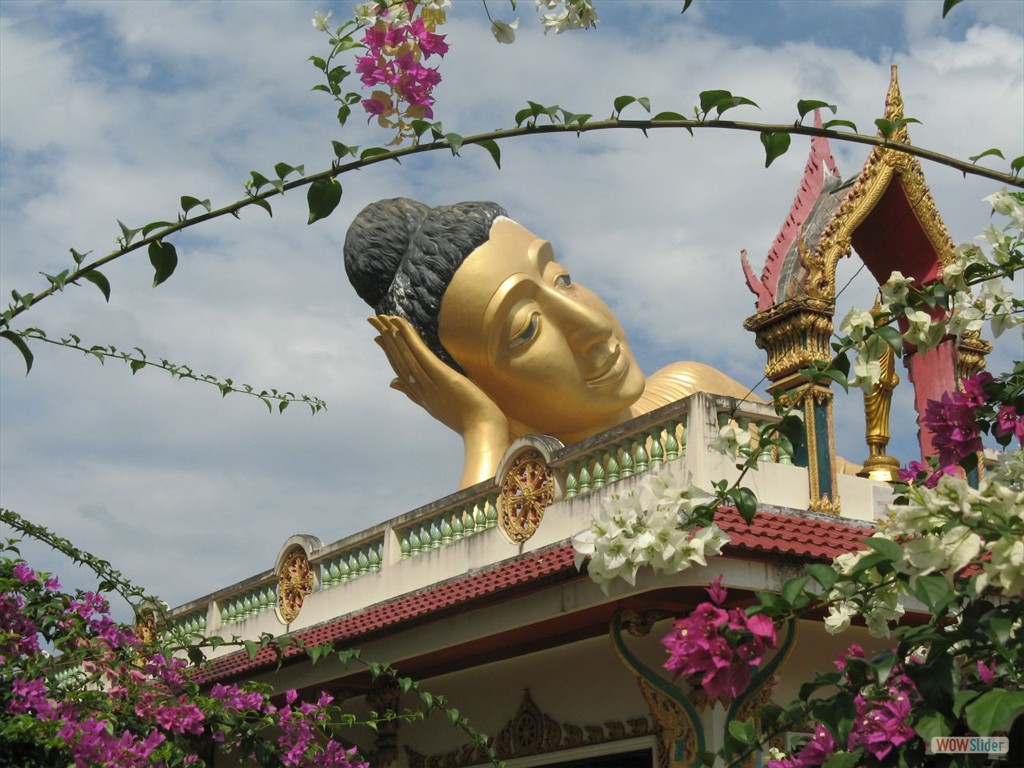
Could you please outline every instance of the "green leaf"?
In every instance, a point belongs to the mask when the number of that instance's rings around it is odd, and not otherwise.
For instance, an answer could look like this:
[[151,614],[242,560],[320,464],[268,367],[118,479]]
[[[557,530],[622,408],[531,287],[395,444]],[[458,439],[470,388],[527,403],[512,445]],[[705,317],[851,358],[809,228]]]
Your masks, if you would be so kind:
[[699,94],[702,115],[707,115],[713,108],[719,117],[726,111],[733,108],[744,105],[754,106],[759,108],[757,104],[751,100],[741,96],[734,96],[728,90],[713,90],[705,91]]
[[977,161],[987,156],[995,156],[1001,159],[1005,159],[1001,151],[996,148],[990,148],[977,155],[968,158],[976,165]]
[[284,180],[290,173],[297,173],[301,176],[304,172],[304,166],[300,165],[294,167],[282,162],[275,165],[275,171],[277,174],[279,179]]
[[683,5],[681,12],[681,14],[685,13],[687,9],[691,6],[693,0],[684,0]]
[[457,156],[463,144],[464,139],[461,135],[454,133],[445,133],[445,138],[449,145],[453,156]]
[[351,147],[338,141],[332,141],[332,145],[336,155],[336,157],[340,159],[348,155],[355,157],[358,150],[358,146],[353,146]]
[[727,495],[734,501],[740,514],[746,523],[750,524],[752,522],[757,510],[757,499],[754,493],[750,489],[742,487],[737,487],[729,490]]
[[149,245],[148,252],[151,263],[154,268],[154,278],[153,287],[158,286],[169,278],[175,270],[177,265],[177,255],[174,246],[170,243],[158,240],[153,242]]
[[307,202],[309,210],[308,224],[326,218],[336,209],[342,197],[342,185],[334,177],[333,178],[319,179],[311,184],[307,192]]
[[806,564],[805,569],[808,574],[826,590],[830,590],[838,580],[839,576],[831,565],[816,563]]
[[515,115],[515,122],[517,127],[521,125],[525,121],[530,118],[534,116],[532,110],[529,108],[525,108],[518,111]]
[[118,224],[122,232],[125,246],[129,245],[136,234],[137,234],[142,230],[138,229],[130,229],[119,220],[118,219]]
[[828,108],[834,115],[837,109],[836,105],[828,103],[824,101],[816,100],[808,100],[800,99],[797,104],[798,111],[801,123],[807,114],[817,109]]
[[863,758],[863,750],[860,747],[852,752],[840,752],[832,755],[826,762],[822,764],[822,768],[854,768],[860,765]]
[[726,90],[717,89],[704,91],[699,94],[700,110],[702,114],[707,114],[715,105],[721,101],[732,97],[732,93]]
[[144,360],[136,359],[132,359],[129,364],[133,375],[146,366],[146,362]]
[[914,594],[937,615],[941,614],[949,603],[954,597],[953,593],[944,576],[936,574],[920,576],[916,579],[914,586]]
[[741,721],[731,720],[728,725],[728,730],[731,736],[746,745],[754,744],[756,739],[754,723],[749,720]]
[[943,0],[943,10],[942,17],[945,18],[952,8],[964,1],[962,0]]
[[784,154],[788,149],[792,140],[788,133],[769,132],[765,131],[760,133],[760,138],[766,152],[765,167],[769,167],[775,159]]
[[686,120],[684,116],[676,112],[668,111],[661,112],[653,116],[652,122]]
[[890,326],[887,325],[874,328],[874,333],[880,337],[897,353],[902,353],[902,337],[898,330]]
[[380,147],[371,147],[362,151],[360,155],[360,160],[365,160],[382,155],[388,154],[390,150]]
[[[932,643],[928,656],[923,663],[907,665],[905,672],[912,680],[926,703],[935,710],[944,714],[952,714],[954,682],[954,661],[948,647],[940,647]],[[992,731],[979,731],[979,733],[988,734]]]
[[852,121],[841,119],[833,119],[823,123],[822,129],[830,129],[841,126],[850,128],[853,132],[857,133],[857,127]]
[[494,139],[485,139],[476,143],[477,145],[487,150],[491,157],[495,163],[497,168],[500,169],[500,162],[501,158],[499,145]]
[[105,276],[96,269],[92,269],[81,273],[83,278],[97,286],[103,295],[106,301],[109,302],[111,289],[109,282]]
[[834,381],[838,384],[843,387],[844,391],[849,392],[849,384],[847,374],[833,367],[829,367],[820,373],[824,376]]
[[918,735],[926,742],[936,737],[948,736],[953,732],[947,718],[937,713],[933,713],[921,717],[918,721],[915,729]]
[[155,221],[157,222],[152,222],[146,225],[141,229],[143,236],[147,236],[155,230],[156,230],[173,226],[171,222],[161,221]]
[[629,95],[622,95],[614,99],[613,104],[613,114],[617,117],[625,107],[637,101],[637,98]]
[[63,291],[67,278],[69,274],[69,270],[66,269],[56,275],[51,275],[44,272],[40,272],[48,281],[52,287],[60,291]]
[[188,195],[180,197],[182,211],[187,215],[190,210],[196,207],[203,207],[207,212],[211,211],[210,199],[199,199]]
[[253,189],[258,192],[260,188],[269,184],[270,184],[270,180],[258,172],[252,170],[251,175]]
[[797,602],[798,598],[803,595],[804,589],[809,580],[808,575],[787,580],[783,586],[782,593],[783,598],[790,604],[793,605]]
[[1024,154],[1014,159],[1011,163],[1011,168],[1015,174],[1019,174],[1022,169],[1024,169]]
[[[855,576],[880,566],[884,567],[892,563],[892,559],[882,553],[876,552],[873,554],[867,555],[861,558],[850,572],[849,576]],[[881,568],[879,573],[883,572]]]
[[8,330],[0,331],[0,335],[12,343],[21,353],[24,359],[26,366],[26,376],[30,371],[33,363],[34,357],[26,342],[15,332]]
[[252,203],[260,207],[266,211],[271,217],[273,216],[272,209],[271,205],[269,201],[263,198],[253,198]]
[[84,260],[92,251],[84,253],[80,253],[73,248],[69,248],[70,252],[76,264],[81,264]]
[[1002,689],[995,689],[985,692],[976,700],[966,706],[967,723],[971,730],[980,735],[989,735],[999,732],[1008,730],[1011,724],[1024,709],[1024,691],[1009,691]]
[[875,536],[866,539],[865,544],[871,549],[883,555],[891,562],[900,562],[903,558],[903,549],[899,544],[892,540]]
[[256,642],[252,640],[245,640],[243,644],[249,660],[252,661],[260,649],[260,645]]

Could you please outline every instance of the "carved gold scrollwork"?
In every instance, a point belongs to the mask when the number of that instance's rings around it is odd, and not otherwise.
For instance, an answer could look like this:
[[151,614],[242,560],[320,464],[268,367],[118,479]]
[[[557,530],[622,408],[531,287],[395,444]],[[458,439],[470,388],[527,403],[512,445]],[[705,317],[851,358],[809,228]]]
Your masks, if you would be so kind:
[[[651,733],[649,722],[643,717],[607,722],[602,725],[580,725],[558,721],[541,710],[532,699],[529,689],[524,689],[523,697],[517,711],[493,739],[491,746],[502,760],[525,757],[587,745],[608,743]],[[424,755],[406,746],[405,750],[410,768],[456,768],[488,762],[490,758],[478,744],[463,749],[435,755]]]
[[980,339],[979,333],[966,333],[960,341],[957,349],[958,353],[957,360],[957,378],[958,382],[970,377],[985,368],[985,357],[994,349],[990,342]]
[[534,534],[542,519],[546,508],[553,502],[555,486],[553,475],[540,453],[531,449],[519,455],[502,478],[500,493],[498,499],[499,523],[503,532],[514,543],[524,543]]
[[300,613],[305,597],[312,593],[314,585],[314,577],[310,563],[304,549],[297,546],[288,552],[282,560],[278,572],[278,613],[281,621],[287,624],[295,620]]

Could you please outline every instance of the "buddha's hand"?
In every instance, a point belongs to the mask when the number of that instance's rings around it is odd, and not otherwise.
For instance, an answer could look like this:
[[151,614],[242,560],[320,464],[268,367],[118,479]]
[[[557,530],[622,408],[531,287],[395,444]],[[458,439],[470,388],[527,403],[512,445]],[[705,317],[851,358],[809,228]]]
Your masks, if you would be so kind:
[[434,417],[464,437],[482,431],[507,436],[508,428],[507,419],[500,409],[477,385],[437,357],[407,320],[399,317],[381,315],[369,318],[369,322],[380,334],[375,340],[385,353],[397,377],[390,383],[392,388],[402,392]]

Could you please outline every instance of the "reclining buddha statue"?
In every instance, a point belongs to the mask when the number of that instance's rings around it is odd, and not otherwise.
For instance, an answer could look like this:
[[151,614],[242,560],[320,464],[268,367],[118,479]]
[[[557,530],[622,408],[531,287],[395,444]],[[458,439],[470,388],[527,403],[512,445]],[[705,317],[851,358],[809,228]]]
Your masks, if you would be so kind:
[[621,324],[611,310],[591,291],[573,281],[565,267],[557,261],[550,243],[509,218],[503,208],[491,202],[467,202],[432,208],[404,197],[375,202],[361,211],[348,230],[344,248],[345,269],[358,295],[373,308],[372,326],[396,376],[391,385],[463,437],[465,457],[461,488],[492,478],[506,450],[514,439],[526,434],[547,434],[568,445],[699,391],[741,398],[750,396],[746,387],[710,366],[693,362],[672,363],[646,379],[633,355]]

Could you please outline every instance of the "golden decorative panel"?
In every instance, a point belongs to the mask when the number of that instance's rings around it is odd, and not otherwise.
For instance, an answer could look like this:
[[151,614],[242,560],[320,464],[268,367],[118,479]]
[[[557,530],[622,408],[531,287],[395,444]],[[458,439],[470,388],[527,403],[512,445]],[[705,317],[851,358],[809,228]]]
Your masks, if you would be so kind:
[[282,622],[289,624],[297,618],[301,610],[305,597],[312,593],[314,585],[314,576],[311,565],[304,549],[300,547],[295,547],[284,556],[278,571],[278,613]]
[[500,494],[498,498],[499,524],[503,532],[514,543],[524,543],[534,534],[542,519],[546,508],[553,502],[555,485],[552,472],[539,452],[530,449],[518,456],[502,478]]

